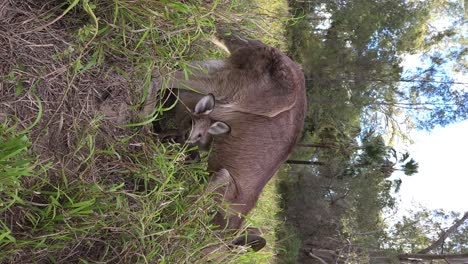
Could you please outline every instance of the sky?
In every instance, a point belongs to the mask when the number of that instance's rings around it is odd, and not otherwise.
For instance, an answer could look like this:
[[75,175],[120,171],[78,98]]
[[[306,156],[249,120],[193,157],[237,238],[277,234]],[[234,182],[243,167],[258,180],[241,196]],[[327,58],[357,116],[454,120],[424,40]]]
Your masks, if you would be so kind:
[[[405,147],[413,158],[419,163],[419,172],[412,176],[406,176],[402,173],[395,173],[394,178],[400,178],[403,180],[398,196],[400,200],[399,208],[404,210],[413,209],[417,209],[419,204],[429,209],[440,209],[451,210],[463,213],[468,211],[468,120],[459,123],[451,124],[445,127],[436,127],[431,132],[414,130],[410,133],[410,137],[415,143]],[[405,55],[402,62],[403,70],[412,70],[418,67],[424,66],[425,62],[421,58],[421,54]],[[430,25],[440,31],[447,28],[453,21],[448,18],[438,18]],[[468,77],[460,73],[455,73],[449,67],[445,69],[448,74],[456,82],[468,83]],[[457,89],[468,89],[468,85],[453,85]]]
[[[412,176],[406,176],[401,172],[397,172],[391,177],[403,179],[400,191],[395,195],[399,201],[399,215],[405,215],[410,209],[416,210],[422,206],[430,210],[437,209],[443,209],[446,211],[455,211],[462,214],[468,210],[468,120],[448,125],[445,127],[437,127],[429,132],[416,130],[411,131],[409,135],[414,143],[403,147],[402,150],[407,150],[410,154],[411,158],[415,159],[419,166],[418,172]],[[468,83],[468,76],[452,76],[455,81]],[[468,85],[463,88],[468,90]]]
[[420,204],[429,209],[437,209],[442,208],[446,210],[451,210],[463,213],[468,211],[468,120],[458,123],[449,125],[443,128],[440,127],[436,128],[429,133],[425,131],[414,131],[411,136],[415,143],[409,146],[408,149],[411,155],[419,164],[419,172],[412,176],[398,175],[403,181],[399,194],[400,199],[400,208],[404,210],[412,208]]

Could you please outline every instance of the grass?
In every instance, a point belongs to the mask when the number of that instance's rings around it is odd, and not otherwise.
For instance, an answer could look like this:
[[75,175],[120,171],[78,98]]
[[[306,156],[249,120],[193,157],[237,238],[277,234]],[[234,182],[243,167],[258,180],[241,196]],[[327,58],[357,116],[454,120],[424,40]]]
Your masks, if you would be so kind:
[[[161,102],[149,113],[140,111],[151,96],[151,76],[185,68],[189,61],[225,56],[208,43],[216,24],[249,35],[263,35],[266,42],[283,48],[280,25],[267,26],[268,21],[276,21],[277,10],[286,10],[286,4],[271,5],[269,10],[257,8],[249,1],[214,1],[210,3],[195,1],[177,1],[71,0],[62,1],[6,3],[12,11],[1,18],[0,22],[10,26],[0,39],[1,46],[10,48],[0,55],[5,61],[0,61],[0,87],[4,96],[0,102],[0,249],[0,263],[66,262],[77,263],[203,263],[205,258],[202,252],[204,247],[225,242],[209,224],[216,206],[210,194],[202,193],[208,180],[204,162],[188,165],[183,162],[187,152],[184,146],[159,142],[148,128],[148,124],[162,117],[167,110]],[[229,253],[224,263],[268,263],[273,261],[277,250],[274,242],[278,221],[273,219],[272,212],[278,211],[274,181],[266,187],[256,210],[251,215],[251,225],[263,227],[269,246],[264,252]]]

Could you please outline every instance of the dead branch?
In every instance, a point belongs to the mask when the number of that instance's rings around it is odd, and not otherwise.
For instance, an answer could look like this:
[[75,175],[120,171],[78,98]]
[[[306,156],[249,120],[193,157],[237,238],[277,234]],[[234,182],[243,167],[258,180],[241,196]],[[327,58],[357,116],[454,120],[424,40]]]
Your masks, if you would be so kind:
[[418,254],[426,254],[443,244],[445,240],[449,235],[457,230],[459,226],[463,224],[468,218],[468,211],[467,211],[462,218],[456,221],[453,225],[440,235],[439,239],[435,241],[435,242],[428,247],[418,252]]
[[317,260],[321,263],[324,264],[329,264],[321,258],[315,255],[311,252],[308,253],[309,255],[310,256]]

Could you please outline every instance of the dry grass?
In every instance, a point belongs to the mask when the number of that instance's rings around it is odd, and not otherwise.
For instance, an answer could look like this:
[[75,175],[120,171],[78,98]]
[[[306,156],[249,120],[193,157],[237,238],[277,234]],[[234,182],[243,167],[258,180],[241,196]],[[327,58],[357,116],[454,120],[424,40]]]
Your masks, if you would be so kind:
[[[250,13],[247,2],[213,1],[206,2],[91,0],[47,1],[30,0],[20,1],[7,0],[0,3],[0,116],[2,143],[13,142],[18,149],[0,160],[0,175],[12,181],[0,183],[0,263],[60,262],[165,263],[192,263],[203,259],[201,251],[206,246],[224,242],[208,224],[215,205],[209,196],[201,194],[207,179],[203,163],[187,165],[182,162],[186,153],[182,146],[160,143],[147,125],[161,117],[166,109],[159,103],[151,112],[145,106],[148,97],[156,96],[149,91],[151,75],[183,68],[188,61],[221,56],[208,43],[209,36],[214,33],[214,22],[231,27],[239,27],[245,35],[254,32],[255,25],[249,25],[255,15]],[[225,262],[268,262],[272,252],[265,254],[243,254],[229,257]],[[13,168],[22,168],[21,173],[11,173]]]

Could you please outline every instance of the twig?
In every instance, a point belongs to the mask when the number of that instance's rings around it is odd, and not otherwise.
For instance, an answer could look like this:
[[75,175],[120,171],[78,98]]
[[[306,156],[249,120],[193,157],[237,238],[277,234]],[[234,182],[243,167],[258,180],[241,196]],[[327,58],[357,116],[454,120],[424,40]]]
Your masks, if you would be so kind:
[[309,252],[309,256],[310,256],[316,259],[323,264],[329,264],[321,258],[315,255],[311,252]]

